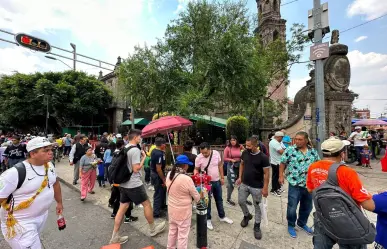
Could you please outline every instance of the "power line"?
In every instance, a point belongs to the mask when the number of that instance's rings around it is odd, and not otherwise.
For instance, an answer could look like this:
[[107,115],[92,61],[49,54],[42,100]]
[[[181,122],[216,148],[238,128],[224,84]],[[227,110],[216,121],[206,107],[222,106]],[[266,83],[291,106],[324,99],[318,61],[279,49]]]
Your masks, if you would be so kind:
[[294,0],[286,3],[284,3],[279,6],[284,6],[298,1],[300,0]]

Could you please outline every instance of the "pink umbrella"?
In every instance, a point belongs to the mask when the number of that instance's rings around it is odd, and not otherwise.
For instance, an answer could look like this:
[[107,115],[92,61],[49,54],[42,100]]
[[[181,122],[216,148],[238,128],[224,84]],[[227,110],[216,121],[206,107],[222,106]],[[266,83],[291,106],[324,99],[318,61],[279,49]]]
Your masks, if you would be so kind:
[[153,121],[147,125],[146,125],[142,131],[142,137],[148,137],[153,135],[157,135],[159,133],[166,133],[168,138],[169,143],[170,143],[173,160],[175,161],[175,159],[171,143],[170,142],[170,138],[168,133],[172,130],[181,130],[192,125],[192,122],[186,119],[179,116],[166,116]]
[[366,126],[383,125],[387,125],[387,122],[384,121],[379,119],[364,119],[360,120],[354,123],[353,126]]

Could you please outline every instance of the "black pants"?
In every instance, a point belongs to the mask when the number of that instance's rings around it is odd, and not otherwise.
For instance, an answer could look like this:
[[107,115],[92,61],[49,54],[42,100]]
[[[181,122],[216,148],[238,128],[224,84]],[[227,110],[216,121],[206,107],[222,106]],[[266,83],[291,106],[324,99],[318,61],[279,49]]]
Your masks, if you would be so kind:
[[157,217],[158,216],[160,216],[161,212],[162,209],[166,208],[166,189],[164,185],[163,187],[163,183],[161,179],[156,172],[151,172],[151,178],[153,182],[155,190],[154,196],[153,211],[153,215]]
[[272,187],[271,192],[279,190],[281,186],[280,187],[279,180],[279,165],[277,165],[271,164],[272,172]]
[[145,181],[147,184],[151,182],[151,171],[150,167],[146,167],[145,169],[144,167],[145,175]]
[[69,155],[69,154],[71,150],[71,146],[65,146],[64,149],[64,155]]
[[[113,186],[112,189],[111,196],[109,200],[109,204],[112,206],[113,206],[113,214],[116,215],[118,211],[120,204],[120,194],[119,187],[117,187]],[[130,217],[131,216],[131,212],[133,209],[133,202],[130,202],[130,205],[128,209],[125,214],[126,217]]]
[[100,188],[102,185],[106,185],[105,184],[104,176],[102,176],[98,175],[97,178],[97,180]]

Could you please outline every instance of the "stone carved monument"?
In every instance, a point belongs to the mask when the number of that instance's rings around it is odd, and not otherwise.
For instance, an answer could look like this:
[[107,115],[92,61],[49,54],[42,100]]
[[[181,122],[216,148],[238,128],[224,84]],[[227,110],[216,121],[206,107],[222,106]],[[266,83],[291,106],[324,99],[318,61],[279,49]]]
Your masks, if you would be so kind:
[[[347,46],[339,43],[339,31],[335,29],[332,33],[332,37],[330,49],[330,56],[324,60],[324,81],[326,113],[326,138],[330,132],[338,133],[345,131],[349,134],[351,130],[351,115],[352,103],[357,95],[348,89],[350,82],[351,73],[350,68],[350,63],[347,56],[348,50]],[[304,130],[310,134],[312,141],[315,141],[316,135],[315,110],[316,110],[315,95],[315,80],[314,69],[309,74],[311,78],[307,81],[305,86],[296,94],[292,110],[294,114],[287,122],[278,127],[271,129],[265,128],[264,131],[286,129],[288,134],[293,137],[297,131]]]

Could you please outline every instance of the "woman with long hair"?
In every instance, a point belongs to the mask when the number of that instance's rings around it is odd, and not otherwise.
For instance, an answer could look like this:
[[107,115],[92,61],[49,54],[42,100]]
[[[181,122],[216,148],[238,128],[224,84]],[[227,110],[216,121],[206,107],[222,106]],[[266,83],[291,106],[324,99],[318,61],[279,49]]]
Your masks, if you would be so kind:
[[186,155],[181,155],[176,158],[176,163],[168,174],[166,179],[166,183],[168,195],[168,204],[169,226],[168,242],[167,249],[184,249],[188,248],[188,238],[190,230],[192,213],[192,199],[197,203],[201,197],[196,189],[192,180],[186,173],[189,167],[192,163]]
[[231,196],[234,189],[234,185],[236,180],[238,179],[239,173],[239,167],[241,159],[241,151],[243,150],[243,146],[240,145],[238,141],[236,136],[232,135],[230,138],[230,141],[227,147],[225,148],[224,153],[224,161],[227,162],[227,203],[230,205],[235,206],[236,204],[235,202],[231,200]]

